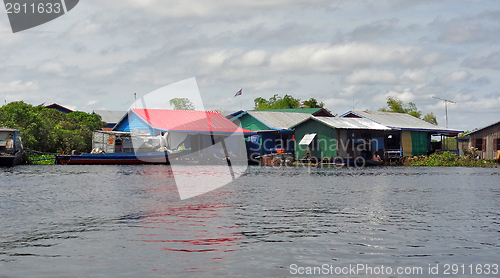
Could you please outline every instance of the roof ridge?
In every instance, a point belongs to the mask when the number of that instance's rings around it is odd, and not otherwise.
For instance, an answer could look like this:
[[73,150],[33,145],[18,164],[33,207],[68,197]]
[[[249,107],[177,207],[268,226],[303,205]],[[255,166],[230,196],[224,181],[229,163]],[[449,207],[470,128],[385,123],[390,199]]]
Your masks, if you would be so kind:
[[191,110],[173,109],[155,108],[131,108],[131,110],[153,110],[166,111],[170,111],[187,112],[203,112],[207,113],[208,112],[220,114],[222,115],[219,111],[215,110]]

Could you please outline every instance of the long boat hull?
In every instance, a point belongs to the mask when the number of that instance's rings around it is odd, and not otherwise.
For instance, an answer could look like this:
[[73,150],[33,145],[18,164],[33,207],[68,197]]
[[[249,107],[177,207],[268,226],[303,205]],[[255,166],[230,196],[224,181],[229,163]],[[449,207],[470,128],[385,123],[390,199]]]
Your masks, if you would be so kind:
[[20,164],[22,160],[22,151],[20,151],[13,155],[0,155],[0,166],[14,166]]
[[121,153],[99,154],[92,154],[70,155],[56,155],[55,160],[55,164],[65,164],[69,165],[76,164],[169,164],[169,159],[171,159],[180,156],[183,152],[176,153],[160,152],[152,152],[150,153],[141,153],[137,154],[133,153]]

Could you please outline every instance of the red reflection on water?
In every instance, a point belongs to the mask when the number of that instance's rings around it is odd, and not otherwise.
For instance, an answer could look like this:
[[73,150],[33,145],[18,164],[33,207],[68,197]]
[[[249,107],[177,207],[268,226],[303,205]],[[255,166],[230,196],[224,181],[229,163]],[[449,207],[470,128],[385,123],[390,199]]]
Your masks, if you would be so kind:
[[[150,209],[144,214],[149,216],[142,219],[142,228],[150,230],[139,234],[139,240],[148,244],[152,244],[166,255],[174,255],[169,257],[169,265],[173,268],[178,268],[187,270],[220,269],[226,266],[210,267],[207,263],[216,260],[220,262],[228,259],[222,255],[239,250],[238,246],[242,244],[243,235],[238,231],[239,227],[231,218],[233,207],[224,203],[215,201],[225,198],[221,196],[229,193],[222,191],[215,191],[210,193],[210,198],[203,197],[179,201],[162,202],[162,197],[166,200],[172,200],[172,186],[159,181],[158,183],[150,183],[144,188],[145,192],[153,194],[153,198],[161,201],[144,204]],[[165,171],[166,167],[162,169],[156,168],[149,171],[145,171],[144,175],[153,175],[155,181],[160,172],[166,174],[163,181],[172,179],[171,171]],[[196,173],[187,172],[188,175],[195,175]],[[162,269],[161,267],[152,270]]]

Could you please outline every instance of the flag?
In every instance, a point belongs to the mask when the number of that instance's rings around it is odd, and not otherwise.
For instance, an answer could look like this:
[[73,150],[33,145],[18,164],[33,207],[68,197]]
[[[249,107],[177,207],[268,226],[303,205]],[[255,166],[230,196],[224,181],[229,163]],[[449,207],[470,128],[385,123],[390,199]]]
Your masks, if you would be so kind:
[[234,96],[234,97],[242,95],[242,89],[240,89]]

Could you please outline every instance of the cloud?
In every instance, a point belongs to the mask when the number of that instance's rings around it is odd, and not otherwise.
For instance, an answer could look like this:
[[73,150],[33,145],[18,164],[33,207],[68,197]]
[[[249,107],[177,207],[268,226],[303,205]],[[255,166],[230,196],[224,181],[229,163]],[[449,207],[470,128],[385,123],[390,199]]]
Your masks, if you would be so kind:
[[397,80],[395,74],[390,71],[384,70],[375,70],[368,69],[356,71],[350,75],[345,78],[345,81],[350,84],[365,84],[369,85],[382,84],[394,84]]
[[401,74],[400,79],[405,82],[423,82],[426,78],[428,73],[426,70],[420,69],[414,70],[416,69],[410,69],[412,70],[407,70],[402,73],[404,74]]
[[493,69],[497,70],[500,69],[500,50],[498,51],[491,52],[488,56],[474,57],[476,58],[470,57],[465,59],[460,65],[460,66],[469,68],[478,69]]
[[90,35],[97,33],[101,30],[101,25],[89,19],[86,20],[77,22],[69,29],[69,35],[73,37],[77,38]]
[[466,82],[472,79],[472,74],[468,71],[464,70],[460,71],[456,71],[451,73],[436,77],[434,81],[435,86],[436,85],[447,85],[455,83]]
[[236,36],[240,39],[248,43],[265,44],[294,43],[301,42],[305,43],[314,38],[315,34],[318,34],[321,30],[302,24],[298,24],[294,22],[290,22],[279,25],[273,28],[267,27],[263,24],[258,24],[249,28],[230,35],[232,36]]
[[442,63],[451,59],[447,55],[440,53],[426,50],[418,47],[392,45],[394,46],[382,46],[371,44],[350,43],[339,45],[319,44],[308,44],[287,48],[272,55],[270,61],[270,66],[276,71],[281,71],[292,70],[302,72],[312,72],[337,73],[348,72],[358,68],[362,68],[386,65],[390,65],[396,67],[418,67],[434,65]]
[[62,63],[57,61],[47,61],[42,63],[38,66],[38,70],[43,73],[55,74],[58,75],[64,73],[65,69],[66,66]]
[[396,30],[396,27],[399,21],[396,17],[391,19],[387,19],[375,21],[369,24],[359,26],[355,28],[351,34],[352,40],[359,41],[364,41],[375,40],[388,35]]
[[173,18],[206,17],[212,17],[223,14],[240,13],[248,13],[251,11],[281,8],[285,6],[289,9],[294,8],[302,8],[313,7],[320,4],[326,4],[330,2],[326,0],[264,0],[242,1],[223,0],[211,1],[206,1],[186,0],[182,1],[166,0],[149,0],[145,1],[127,0],[114,2],[117,3],[128,5],[135,9],[145,12],[162,16]]
[[471,82],[473,84],[481,86],[490,84],[491,83],[490,79],[486,76],[483,76]]
[[0,83],[0,93],[24,92],[29,91],[34,91],[39,89],[38,83],[34,81],[31,81],[23,82],[20,80],[16,80],[8,83]]

